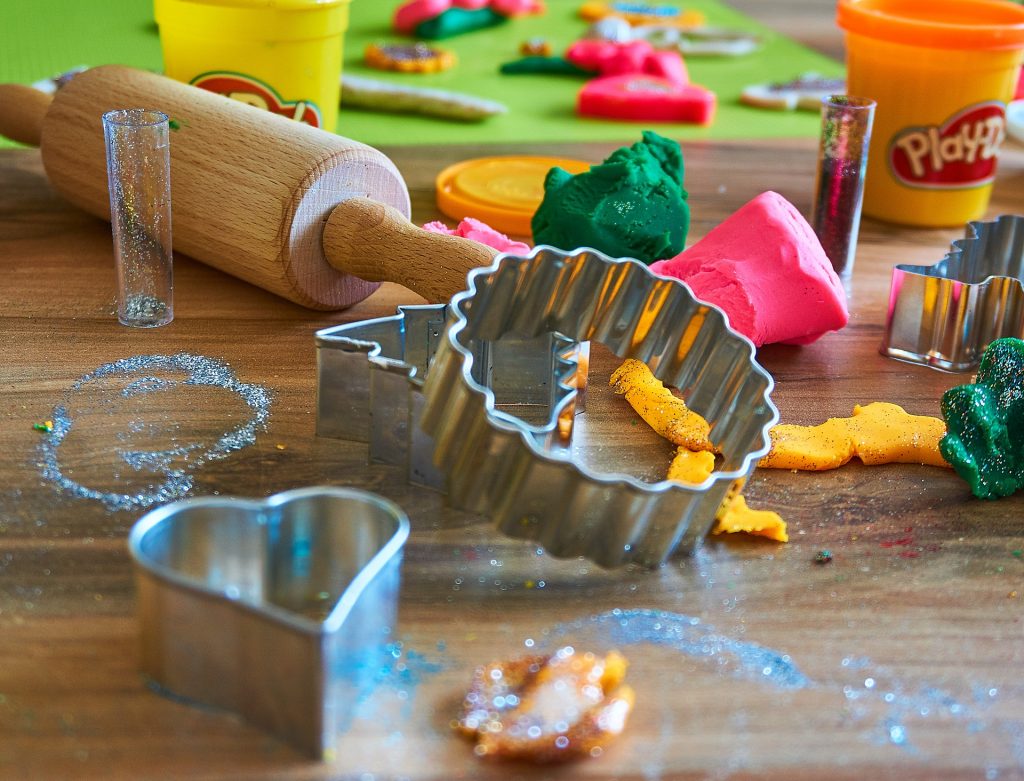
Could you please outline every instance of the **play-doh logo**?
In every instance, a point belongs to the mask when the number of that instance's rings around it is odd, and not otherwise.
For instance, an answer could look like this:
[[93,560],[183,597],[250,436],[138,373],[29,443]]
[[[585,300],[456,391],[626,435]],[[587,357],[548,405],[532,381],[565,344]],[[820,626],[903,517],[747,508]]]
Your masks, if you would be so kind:
[[1005,136],[1005,108],[1003,102],[991,101],[968,107],[950,117],[940,126],[913,127],[904,129],[895,135],[889,144],[888,157],[890,169],[897,180],[911,187],[933,189],[957,189],[979,186],[991,182],[995,175],[999,148]]
[[214,92],[250,105],[318,128],[322,126],[320,111],[314,102],[305,100],[287,101],[281,98],[271,86],[251,77],[231,72],[207,72],[194,78],[190,83],[195,86]]

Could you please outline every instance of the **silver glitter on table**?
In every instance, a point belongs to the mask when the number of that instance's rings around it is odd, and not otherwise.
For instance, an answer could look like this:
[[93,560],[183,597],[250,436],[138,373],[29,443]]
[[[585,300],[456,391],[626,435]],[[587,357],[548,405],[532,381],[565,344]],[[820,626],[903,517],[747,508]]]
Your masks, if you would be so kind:
[[[38,452],[41,475],[64,493],[77,498],[99,500],[111,510],[125,510],[143,508],[185,497],[193,487],[195,470],[204,464],[220,459],[255,442],[257,431],[265,430],[270,411],[272,394],[263,386],[240,382],[227,363],[211,358],[187,352],[173,355],[140,355],[105,364],[78,379],[52,413],[53,431],[39,442]],[[92,488],[71,478],[60,460],[60,449],[75,424],[69,409],[76,394],[109,378],[128,379],[127,383],[116,392],[101,389],[103,402],[110,405],[118,396],[122,399],[189,386],[204,386],[222,388],[237,394],[251,412],[248,420],[224,433],[211,445],[193,442],[179,444],[175,439],[173,446],[154,450],[119,448],[117,454],[121,461],[135,471],[150,470],[164,477],[163,481],[134,492],[121,492]],[[131,421],[126,432],[119,432],[118,440],[127,439],[129,433],[141,431],[145,426],[141,421]],[[185,374],[184,380],[157,376],[160,372]]]
[[714,661],[721,673],[736,677],[759,681],[783,689],[801,689],[812,683],[798,668],[788,655],[755,643],[733,639],[718,633],[698,618],[664,611],[637,609],[614,609],[608,612],[560,625],[553,629],[550,636],[556,638],[571,634],[585,627],[597,627],[607,632],[612,644],[620,647],[643,644],[665,646],[693,658]]
[[[784,692],[828,691],[841,695],[848,724],[864,732],[865,738],[879,745],[891,745],[909,754],[921,753],[911,740],[914,729],[929,719],[960,721],[970,735],[986,728],[981,714],[997,695],[997,689],[977,685],[970,699],[932,682],[910,680],[883,665],[879,665],[866,658],[850,656],[842,658],[835,673],[811,677],[803,673],[789,655],[765,646],[723,635],[699,618],[666,611],[643,609],[614,609],[607,612],[559,624],[544,632],[545,644],[562,645],[567,639],[598,636],[614,647],[649,645],[664,647],[708,665],[717,675],[763,683]],[[526,644],[529,649],[534,645],[531,639]]]

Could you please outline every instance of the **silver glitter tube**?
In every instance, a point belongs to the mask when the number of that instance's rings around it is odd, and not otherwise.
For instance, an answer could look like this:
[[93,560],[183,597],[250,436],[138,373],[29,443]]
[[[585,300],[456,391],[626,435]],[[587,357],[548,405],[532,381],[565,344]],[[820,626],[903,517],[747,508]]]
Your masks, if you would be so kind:
[[121,324],[134,327],[155,327],[169,323],[173,318],[173,298],[169,140],[169,122],[166,113],[145,109],[122,109],[103,114],[112,228],[118,281],[118,319]]
[[867,157],[876,102],[870,99],[841,95],[831,95],[822,100],[822,127],[812,224],[826,254],[838,275],[845,280],[852,274],[860,222]]

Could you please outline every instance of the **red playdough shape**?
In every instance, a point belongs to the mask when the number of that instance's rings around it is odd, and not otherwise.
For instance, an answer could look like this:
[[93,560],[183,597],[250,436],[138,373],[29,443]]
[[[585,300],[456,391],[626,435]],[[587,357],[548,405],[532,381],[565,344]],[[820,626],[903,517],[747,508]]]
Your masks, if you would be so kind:
[[398,7],[393,18],[393,26],[396,31],[408,35],[414,35],[417,27],[422,23],[430,20],[453,7],[469,10],[477,10],[488,5],[491,0],[411,0]]
[[715,93],[701,86],[689,84],[678,84],[659,76],[639,74],[626,74],[595,79],[587,83],[578,94],[577,111],[580,115],[636,121],[681,122],[701,124],[710,124],[713,118],[716,102]]
[[829,331],[843,328],[848,323],[848,308],[844,289],[814,232],[795,207],[779,194],[769,190],[753,199],[713,229],[700,241],[673,258],[652,263],[651,271],[683,280],[698,298],[716,305],[725,311],[733,328],[759,346],[767,343],[808,344]]
[[679,85],[689,84],[688,72],[682,57],[678,52],[663,50],[652,51],[645,60],[643,64],[643,72],[650,75],[659,76]]
[[506,17],[516,17],[528,15],[540,14],[545,11],[545,5],[543,0],[490,0],[490,7],[494,12]]
[[684,85],[689,82],[687,70],[681,55],[677,52],[655,50],[648,41],[638,40],[623,43],[596,39],[583,39],[572,44],[566,51],[565,59],[580,68],[603,76],[648,74],[664,78],[678,85]]

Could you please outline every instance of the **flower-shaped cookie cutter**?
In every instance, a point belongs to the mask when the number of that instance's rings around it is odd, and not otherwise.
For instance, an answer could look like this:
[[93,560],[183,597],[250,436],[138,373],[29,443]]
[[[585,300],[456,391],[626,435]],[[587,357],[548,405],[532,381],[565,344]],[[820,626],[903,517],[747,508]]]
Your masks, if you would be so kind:
[[952,248],[941,261],[931,266],[897,265],[893,268],[885,336],[880,351],[886,356],[951,372],[969,371],[977,367],[984,349],[994,340],[1002,337],[1024,335],[1024,215],[1004,215],[990,222],[968,222],[965,237],[952,242]]
[[[493,265],[471,271],[467,290],[454,296],[449,306],[448,324],[426,379],[420,424],[434,442],[434,461],[446,475],[448,495],[456,506],[489,515],[506,535],[537,541],[555,557],[585,556],[603,567],[632,563],[657,567],[676,551],[694,551],[707,534],[724,500],[738,492],[770,446],[769,430],[779,416],[769,397],[774,381],[754,360],[754,346],[730,328],[722,311],[695,298],[683,282],[655,275],[635,259],[614,260],[590,248],[567,253],[541,245],[524,258],[500,254]],[[660,380],[682,389],[688,405],[712,423],[710,439],[725,456],[712,474],[699,486],[667,481],[647,483],[623,474],[599,474],[575,460],[567,448],[549,448],[519,420],[497,408],[494,392],[473,375],[474,351],[480,341],[494,341],[511,332],[527,338],[555,331],[574,341],[598,340],[622,357],[645,361]]]
[[399,506],[372,493],[348,488],[308,488],[277,494],[262,501],[220,497],[204,497],[175,502],[145,514],[132,529],[127,542],[135,565],[142,636],[142,672],[175,695],[231,710],[317,758],[331,759],[338,735],[346,728],[356,703],[371,690],[396,618],[401,552],[409,533],[409,522]]

